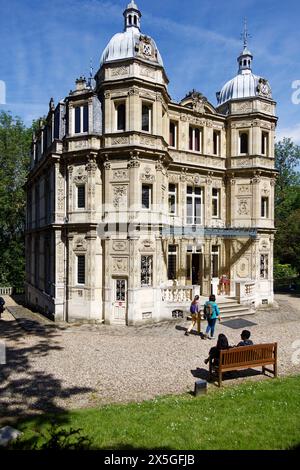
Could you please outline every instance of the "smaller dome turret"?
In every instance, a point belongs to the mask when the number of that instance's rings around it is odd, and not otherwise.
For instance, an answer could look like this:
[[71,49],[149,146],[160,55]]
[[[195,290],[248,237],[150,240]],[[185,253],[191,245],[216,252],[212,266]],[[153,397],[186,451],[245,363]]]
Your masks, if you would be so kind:
[[134,1],[135,0],[131,0],[124,12],[123,15],[125,19],[125,29],[124,27],[125,32],[128,28],[136,28],[140,31],[140,22],[142,14],[138,8],[138,7]]
[[217,93],[218,106],[219,106],[233,99],[240,99],[251,98],[259,95],[271,99],[272,95],[271,88],[268,81],[252,73],[252,68],[253,56],[248,47],[248,39],[249,37],[246,20],[245,21],[243,40],[244,40],[243,49],[237,60],[239,65],[238,74],[224,85],[220,92]]

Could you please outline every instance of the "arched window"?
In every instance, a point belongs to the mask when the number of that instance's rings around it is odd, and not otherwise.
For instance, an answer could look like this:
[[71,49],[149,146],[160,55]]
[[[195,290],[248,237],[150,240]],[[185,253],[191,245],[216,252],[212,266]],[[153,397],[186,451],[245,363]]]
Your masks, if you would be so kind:
[[137,16],[134,16],[134,23],[137,27]]
[[132,15],[129,15],[129,25],[132,25]]
[[117,130],[120,131],[125,131],[126,127],[126,107],[125,103],[122,103],[117,106]]
[[247,64],[247,60],[244,60],[244,66],[248,65]]
[[240,154],[248,154],[248,144],[249,138],[248,133],[244,132],[240,134]]

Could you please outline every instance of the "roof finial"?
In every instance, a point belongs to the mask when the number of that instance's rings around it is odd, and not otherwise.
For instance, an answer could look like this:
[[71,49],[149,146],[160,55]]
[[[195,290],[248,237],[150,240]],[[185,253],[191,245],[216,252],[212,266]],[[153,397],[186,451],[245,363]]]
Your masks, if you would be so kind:
[[93,62],[91,57],[90,59],[90,72],[88,82],[88,86],[91,88],[93,88],[94,83],[93,70]]
[[252,38],[248,31],[247,19],[245,16],[244,21],[244,30],[242,34],[241,32],[241,36],[243,39],[243,43],[244,49],[247,49],[248,45],[248,39]]

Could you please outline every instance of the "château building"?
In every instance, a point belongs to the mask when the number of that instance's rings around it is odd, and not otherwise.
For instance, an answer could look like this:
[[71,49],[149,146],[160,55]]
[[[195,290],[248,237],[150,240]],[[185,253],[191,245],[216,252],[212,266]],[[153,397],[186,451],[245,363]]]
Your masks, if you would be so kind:
[[253,308],[273,303],[274,189],[277,172],[274,168],[274,143],[276,123],[276,107],[268,81],[252,73],[253,56],[248,48],[246,29],[243,49],[238,58],[238,74],[223,86],[214,105],[200,92],[192,90],[179,103],[173,101],[168,92],[168,79],[160,53],[154,40],[141,32],[141,12],[132,0],[124,12],[125,30],[113,36],[102,54],[99,70],[93,79],[78,78],[74,91],[56,105],[51,98],[47,119],[43,120],[33,140],[31,168],[26,185],[27,195],[26,262],[26,296],[28,304],[60,321],[87,321],[129,325],[172,318],[174,310],[185,309],[194,294],[205,296],[217,292],[220,277],[226,274],[230,281],[225,295]]

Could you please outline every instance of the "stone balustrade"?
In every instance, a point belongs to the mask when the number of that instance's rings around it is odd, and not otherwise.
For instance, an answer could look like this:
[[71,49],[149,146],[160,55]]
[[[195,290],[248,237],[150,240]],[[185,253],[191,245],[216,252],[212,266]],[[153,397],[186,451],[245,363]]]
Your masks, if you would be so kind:
[[175,287],[166,287],[161,289],[162,299],[163,303],[164,302],[187,303],[192,301],[193,297],[193,287],[177,286]]

